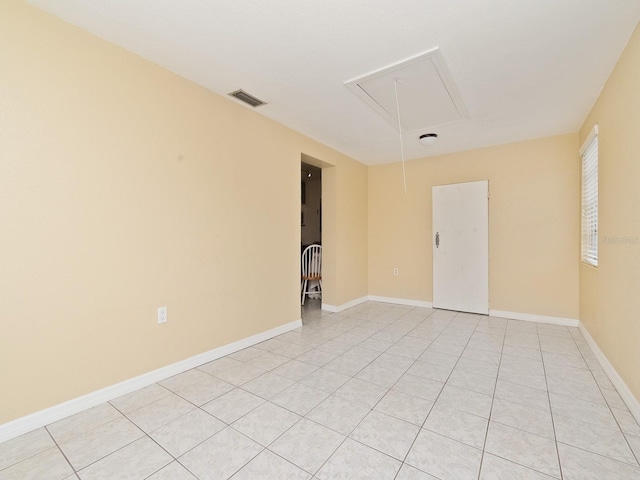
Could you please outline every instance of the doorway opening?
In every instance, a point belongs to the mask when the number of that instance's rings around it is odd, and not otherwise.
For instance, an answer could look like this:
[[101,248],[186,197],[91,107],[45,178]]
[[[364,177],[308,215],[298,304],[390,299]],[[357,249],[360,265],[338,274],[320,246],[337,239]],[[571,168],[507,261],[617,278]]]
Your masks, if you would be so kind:
[[[300,252],[301,258],[304,262],[303,252],[312,245],[322,245],[322,169],[303,160],[301,164],[301,214],[300,229],[301,247]],[[302,284],[307,288],[300,290],[304,301],[302,311],[303,320],[309,320],[313,317],[320,315],[322,300],[321,280],[313,280]]]

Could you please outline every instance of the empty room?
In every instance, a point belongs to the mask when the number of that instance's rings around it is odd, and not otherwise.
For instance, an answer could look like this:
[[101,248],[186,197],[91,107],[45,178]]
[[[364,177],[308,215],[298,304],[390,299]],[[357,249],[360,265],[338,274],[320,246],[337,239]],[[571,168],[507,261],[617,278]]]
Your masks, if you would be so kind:
[[0,17],[0,480],[195,480],[216,479],[535,480],[640,479],[640,3],[636,0],[443,1],[199,1],[1,0]]

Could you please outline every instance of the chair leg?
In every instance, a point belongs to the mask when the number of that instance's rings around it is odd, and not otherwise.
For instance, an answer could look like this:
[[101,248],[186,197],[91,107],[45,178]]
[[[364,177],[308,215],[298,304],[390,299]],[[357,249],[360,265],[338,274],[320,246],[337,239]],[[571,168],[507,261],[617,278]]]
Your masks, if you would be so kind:
[[301,294],[302,293],[301,305],[304,306],[306,294],[307,284],[308,281],[305,279],[303,282],[302,290]]

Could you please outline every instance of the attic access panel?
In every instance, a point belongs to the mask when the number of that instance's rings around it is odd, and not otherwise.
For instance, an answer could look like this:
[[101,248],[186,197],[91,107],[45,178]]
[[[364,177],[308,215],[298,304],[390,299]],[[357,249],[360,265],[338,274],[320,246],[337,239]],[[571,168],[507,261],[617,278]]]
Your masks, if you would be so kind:
[[347,86],[397,129],[398,125],[394,80],[398,79],[397,88],[403,134],[419,132],[458,122],[470,117],[451,76],[438,47],[427,52],[344,83]]

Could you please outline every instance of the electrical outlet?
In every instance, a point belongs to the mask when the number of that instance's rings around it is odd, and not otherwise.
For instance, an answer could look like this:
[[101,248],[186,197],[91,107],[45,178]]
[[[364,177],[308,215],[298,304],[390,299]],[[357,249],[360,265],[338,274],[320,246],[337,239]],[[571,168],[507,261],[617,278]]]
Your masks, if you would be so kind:
[[162,324],[167,322],[167,307],[165,306],[163,307],[159,307],[157,310],[157,318],[158,324]]
[[398,276],[399,275],[399,271],[398,268],[394,268],[393,270],[393,274],[394,276]]

